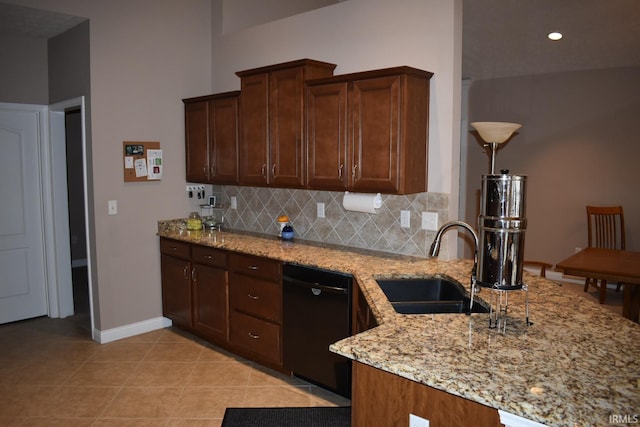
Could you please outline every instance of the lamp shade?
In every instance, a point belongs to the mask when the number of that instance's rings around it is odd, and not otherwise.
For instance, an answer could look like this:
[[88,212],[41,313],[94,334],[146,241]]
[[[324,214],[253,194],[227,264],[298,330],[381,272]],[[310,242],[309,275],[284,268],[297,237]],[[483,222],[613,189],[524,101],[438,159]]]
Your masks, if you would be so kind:
[[503,143],[508,140],[511,135],[522,126],[520,124],[504,122],[474,122],[470,125],[475,128],[485,142],[498,144]]

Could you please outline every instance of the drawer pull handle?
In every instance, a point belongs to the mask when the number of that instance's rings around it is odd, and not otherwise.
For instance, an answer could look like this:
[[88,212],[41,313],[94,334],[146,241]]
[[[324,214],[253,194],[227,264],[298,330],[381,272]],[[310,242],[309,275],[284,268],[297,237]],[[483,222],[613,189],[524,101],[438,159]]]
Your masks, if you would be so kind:
[[251,332],[248,333],[249,337],[251,337],[253,339],[259,339],[260,337],[259,335],[251,333]]
[[197,272],[195,268],[196,267],[194,267],[191,272],[193,281],[196,282],[197,280]]
[[183,276],[185,280],[189,280],[189,267],[188,265],[184,267],[183,272]]
[[259,296],[250,294],[249,292],[247,295],[247,296],[249,299],[258,300],[259,298]]
[[203,257],[210,260],[211,258],[212,260],[212,256],[210,255],[204,255]]
[[258,270],[258,267],[253,265],[251,265],[247,267],[251,270]]
[[175,252],[176,250],[177,252],[177,248],[176,246],[172,246],[171,248],[170,246],[170,250]]

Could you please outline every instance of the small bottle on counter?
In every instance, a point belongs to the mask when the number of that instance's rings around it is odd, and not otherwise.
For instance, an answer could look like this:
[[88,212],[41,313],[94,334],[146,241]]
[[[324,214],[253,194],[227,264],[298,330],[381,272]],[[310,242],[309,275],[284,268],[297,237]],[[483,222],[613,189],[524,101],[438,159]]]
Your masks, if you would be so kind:
[[202,230],[202,220],[200,214],[196,212],[191,212],[187,220],[187,230]]

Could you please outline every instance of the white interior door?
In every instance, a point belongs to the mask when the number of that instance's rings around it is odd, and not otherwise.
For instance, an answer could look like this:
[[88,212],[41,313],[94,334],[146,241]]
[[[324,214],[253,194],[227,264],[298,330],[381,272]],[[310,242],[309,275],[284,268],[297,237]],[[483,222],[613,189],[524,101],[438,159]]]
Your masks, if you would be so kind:
[[0,104],[0,324],[48,314],[45,263],[40,158],[41,138],[45,138],[46,107],[22,105]]

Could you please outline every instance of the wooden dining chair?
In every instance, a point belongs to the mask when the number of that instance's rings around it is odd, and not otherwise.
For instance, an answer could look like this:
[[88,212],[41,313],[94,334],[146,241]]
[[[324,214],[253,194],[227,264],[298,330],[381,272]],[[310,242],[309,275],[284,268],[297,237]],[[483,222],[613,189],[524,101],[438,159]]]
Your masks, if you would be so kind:
[[[625,240],[624,217],[622,206],[586,206],[588,222],[588,247],[625,250]],[[590,285],[599,290],[599,303],[604,304],[606,299],[607,281],[590,278],[585,279],[584,291],[587,292]],[[616,291],[620,291],[621,283],[618,282]]]

